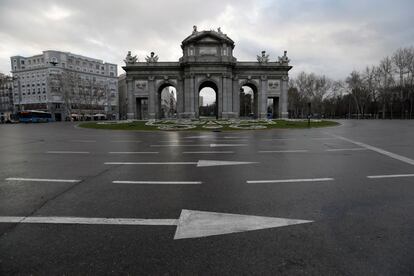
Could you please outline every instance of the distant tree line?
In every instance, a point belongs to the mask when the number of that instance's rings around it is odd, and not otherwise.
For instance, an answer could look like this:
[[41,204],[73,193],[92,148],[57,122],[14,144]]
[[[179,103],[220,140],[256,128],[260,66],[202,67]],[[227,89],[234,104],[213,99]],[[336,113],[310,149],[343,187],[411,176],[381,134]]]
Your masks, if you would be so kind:
[[371,118],[394,119],[412,119],[414,115],[414,47],[397,49],[393,54],[382,59],[378,65],[366,67],[362,72],[354,71],[344,80],[333,80],[322,75],[302,72],[296,77],[289,81],[289,112],[291,118],[305,118],[310,114],[314,117],[337,118]]

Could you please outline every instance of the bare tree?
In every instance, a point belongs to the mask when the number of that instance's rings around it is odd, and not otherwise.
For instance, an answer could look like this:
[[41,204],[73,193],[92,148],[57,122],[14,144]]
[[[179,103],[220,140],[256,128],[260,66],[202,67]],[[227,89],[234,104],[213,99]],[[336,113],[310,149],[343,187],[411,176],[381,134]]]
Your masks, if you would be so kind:
[[405,101],[404,92],[404,75],[409,73],[409,69],[411,56],[411,53],[409,48],[400,48],[394,53],[392,57],[392,61],[395,66],[395,72],[398,74],[399,78],[399,87],[400,93],[399,97],[401,105],[401,117],[403,117],[404,111],[405,110],[404,105],[404,99]]
[[384,59],[380,61],[378,74],[379,72],[379,82],[380,86],[379,89],[379,93],[382,104],[382,115],[383,119],[385,119],[386,113],[386,108],[387,102],[390,102],[391,110],[391,119],[393,116],[392,103],[393,99],[391,90],[391,86],[394,82],[394,80],[392,72],[392,61],[388,56],[384,58]]

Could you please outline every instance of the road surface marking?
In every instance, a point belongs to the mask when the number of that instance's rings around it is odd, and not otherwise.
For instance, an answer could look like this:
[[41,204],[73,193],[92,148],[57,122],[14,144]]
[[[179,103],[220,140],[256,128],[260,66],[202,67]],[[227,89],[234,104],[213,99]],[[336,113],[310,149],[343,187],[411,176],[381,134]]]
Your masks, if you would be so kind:
[[268,151],[259,151],[259,153],[299,153],[308,152],[308,150],[272,150]]
[[249,137],[234,136],[225,136],[221,138],[228,139],[249,139]]
[[331,152],[344,151],[363,151],[368,149],[366,148],[344,148],[340,149],[327,149],[325,150]]
[[184,152],[181,153],[185,154],[231,154],[235,152],[233,151],[188,151]]
[[192,145],[184,144],[177,144],[159,145],[150,145],[150,147],[236,147],[247,146],[247,144],[216,144],[212,143],[214,144],[190,144]]
[[414,165],[414,160],[407,157],[390,152],[373,146],[360,142],[349,139],[341,136],[331,134],[334,136],[345,141],[349,142],[368,149],[384,155],[397,160],[407,163],[411,165]]
[[210,144],[195,144],[197,145],[191,144],[192,145],[184,144],[168,144],[166,145],[150,145],[150,147],[199,147],[210,146]]
[[238,147],[247,146],[247,144],[210,144],[210,147]]
[[258,216],[224,213],[201,211],[182,209],[179,219],[156,219],[124,218],[62,217],[53,216],[49,217],[42,217],[30,216],[26,217],[20,216],[0,216],[0,223],[17,223],[40,224],[68,224],[91,225],[121,225],[138,226],[142,225],[153,226],[177,226],[174,239],[180,239],[197,238],[234,233],[265,229],[281,227],[300,224],[311,223],[311,220],[303,220],[284,218]]
[[139,143],[142,141],[136,140],[113,140],[110,142],[119,143],[131,143],[129,142],[134,143]]
[[109,152],[109,154],[159,154],[159,152]]
[[396,174],[392,175],[379,175],[367,176],[367,178],[372,179],[388,178],[392,178],[409,177],[414,177],[414,174]]
[[178,185],[184,184],[182,185],[193,185],[202,184],[202,182],[200,181],[112,181],[112,183],[117,184],[139,184],[158,185],[163,185],[167,184]]
[[73,142],[89,143],[93,143],[97,141],[95,140],[70,140]]
[[309,220],[301,220],[282,218],[255,216],[235,214],[200,211],[188,210],[182,210],[181,214],[178,220],[178,223],[174,239],[181,239],[196,238],[219,235],[242,232],[272,228],[281,227],[291,225],[309,223],[314,222]]
[[239,165],[252,164],[257,163],[259,162],[255,162],[233,161],[211,160],[200,160],[197,162],[106,162],[103,164],[108,165],[195,165],[198,167],[205,167],[218,166]]
[[313,140],[330,140],[337,139],[339,138],[333,137],[322,137],[320,138],[310,138]]
[[296,140],[296,138],[274,138],[270,139],[262,139],[262,141],[285,141]]
[[48,179],[30,178],[7,178],[4,180],[9,181],[22,181],[39,182],[59,182],[72,183],[76,183],[81,181],[82,180],[77,180],[59,179]]
[[190,139],[197,139],[210,138],[214,138],[214,136],[208,135],[203,135],[199,136],[191,136],[185,137],[183,138]]
[[80,151],[48,151],[45,153],[52,154],[90,154],[90,152]]
[[328,181],[332,181],[335,179],[333,178],[312,178],[310,179],[293,179],[275,180],[248,180],[247,183],[250,184],[273,183],[283,183],[302,182],[315,182]]
[[172,226],[177,225],[177,219],[143,219],[121,218],[98,218],[76,217],[38,217],[34,216],[26,217],[0,217],[0,222],[7,223],[30,223],[53,224],[84,224],[113,225],[170,225]]

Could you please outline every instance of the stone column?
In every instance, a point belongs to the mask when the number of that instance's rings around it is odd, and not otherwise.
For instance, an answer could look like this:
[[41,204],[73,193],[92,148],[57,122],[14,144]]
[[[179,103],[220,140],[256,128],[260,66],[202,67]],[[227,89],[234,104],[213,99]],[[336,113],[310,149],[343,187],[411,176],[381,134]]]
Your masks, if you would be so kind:
[[183,79],[182,77],[178,77],[177,81],[176,94],[177,92],[176,98],[177,96],[177,113],[179,118],[181,118],[181,115],[184,111],[184,93],[183,89],[184,89]]
[[233,77],[232,84],[232,108],[234,115],[235,118],[238,118],[240,115],[240,89],[239,84],[238,75],[236,75]]
[[288,118],[288,76],[283,76],[281,80],[281,91],[279,101],[279,112],[280,110],[279,117],[282,118]]
[[261,76],[261,84],[259,96],[259,119],[260,117],[262,119],[267,118],[267,96],[268,84],[267,77],[265,76]]
[[127,118],[130,119],[135,119],[136,117],[136,100],[134,94],[134,79],[130,78],[127,78],[126,80],[127,90],[126,88],[127,98]]
[[149,78],[148,76],[148,91],[149,95],[148,104],[148,115],[149,119],[156,119],[156,99],[155,82],[155,78],[154,76],[150,76]]

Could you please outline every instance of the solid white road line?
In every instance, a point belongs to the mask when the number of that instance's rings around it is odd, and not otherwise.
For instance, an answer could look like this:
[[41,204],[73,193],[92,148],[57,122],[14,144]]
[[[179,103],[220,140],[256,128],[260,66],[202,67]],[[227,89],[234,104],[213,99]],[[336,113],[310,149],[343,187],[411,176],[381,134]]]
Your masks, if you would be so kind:
[[379,148],[366,144],[346,138],[341,136],[331,134],[334,136],[345,141],[349,142],[368,149],[384,155],[397,160],[407,163],[411,165],[414,165],[414,160],[407,157],[396,154]]
[[231,154],[235,152],[233,151],[188,151],[184,152],[181,153],[185,154]]
[[165,145],[150,145],[150,147],[201,147],[210,146],[210,144],[199,144],[193,145],[195,144],[190,145],[186,144],[167,144]]
[[106,162],[103,164],[108,165],[197,165],[198,162]]
[[110,225],[173,225],[171,226],[177,225],[178,221],[177,219],[141,219],[119,218],[98,218],[76,217],[21,217],[5,216],[0,217],[0,222],[5,223],[31,223],[54,224],[87,224]]
[[9,181],[22,181],[39,182],[57,182],[72,183],[76,183],[81,181],[82,180],[77,180],[59,179],[48,179],[30,178],[7,178],[4,180]]
[[259,153],[299,153],[308,152],[308,150],[272,150],[268,151],[259,151]]
[[109,154],[159,154],[159,152],[109,152]]
[[240,165],[250,164],[259,163],[257,162],[235,161],[210,160],[200,160],[197,162],[106,162],[103,164],[108,165],[195,165],[198,167],[204,167],[219,166]]
[[254,184],[271,183],[283,183],[302,182],[317,182],[328,181],[332,181],[335,179],[333,178],[312,178],[310,179],[293,179],[275,180],[251,180],[246,182],[249,184]]
[[48,151],[45,153],[52,154],[88,154],[91,152],[77,151]]
[[409,177],[414,177],[414,174],[396,174],[392,175],[379,175],[367,176],[367,178],[372,179],[388,178],[392,178]]
[[346,151],[363,151],[368,149],[365,148],[344,148],[340,149],[326,149],[326,151],[331,152]]
[[193,185],[202,184],[202,182],[200,181],[112,181],[112,183],[117,184],[139,184],[158,185],[163,185],[167,184],[178,185]]

